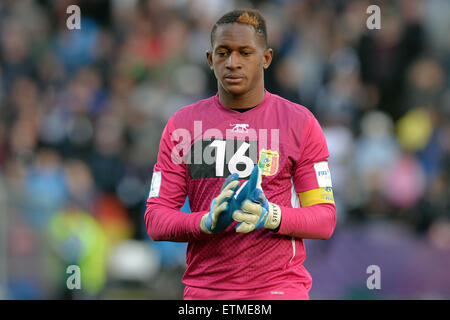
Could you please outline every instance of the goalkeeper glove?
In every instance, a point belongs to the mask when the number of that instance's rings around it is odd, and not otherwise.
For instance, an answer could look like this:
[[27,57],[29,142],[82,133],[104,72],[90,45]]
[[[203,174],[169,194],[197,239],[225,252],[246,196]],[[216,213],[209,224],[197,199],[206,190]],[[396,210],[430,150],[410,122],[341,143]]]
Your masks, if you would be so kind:
[[265,228],[274,230],[278,228],[281,222],[281,211],[279,206],[268,201],[261,187],[262,177],[262,173],[258,165],[256,165],[251,175],[250,180],[256,180],[256,188],[249,193],[242,205],[241,210],[233,212],[233,219],[239,222],[236,227],[236,232],[244,233],[248,233],[254,230]]
[[239,185],[238,174],[234,173],[227,178],[223,184],[221,190],[220,194],[211,202],[210,211],[203,216],[200,223],[201,230],[206,233],[217,233],[225,230],[232,222],[232,217],[230,212],[230,201],[233,197]]
[[252,173],[248,181],[243,184],[241,190],[239,190],[237,195],[235,195],[239,185],[237,172],[227,178],[222,186],[220,194],[212,201],[209,212],[202,217],[200,225],[203,232],[211,234],[222,232],[233,222],[233,213],[241,208],[242,204],[256,188],[258,175]]

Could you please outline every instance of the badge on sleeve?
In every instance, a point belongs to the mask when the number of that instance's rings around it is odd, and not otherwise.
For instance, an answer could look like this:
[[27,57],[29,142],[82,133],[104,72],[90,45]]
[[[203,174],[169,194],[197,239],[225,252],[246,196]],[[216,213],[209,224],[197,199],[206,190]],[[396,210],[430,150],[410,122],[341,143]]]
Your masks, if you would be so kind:
[[329,169],[328,162],[324,161],[322,162],[314,163],[314,167],[318,184],[319,188],[323,188],[332,187],[331,175]]
[[153,173],[150,190],[149,193],[149,198],[156,197],[160,196],[159,195],[161,184],[161,171],[155,171]]

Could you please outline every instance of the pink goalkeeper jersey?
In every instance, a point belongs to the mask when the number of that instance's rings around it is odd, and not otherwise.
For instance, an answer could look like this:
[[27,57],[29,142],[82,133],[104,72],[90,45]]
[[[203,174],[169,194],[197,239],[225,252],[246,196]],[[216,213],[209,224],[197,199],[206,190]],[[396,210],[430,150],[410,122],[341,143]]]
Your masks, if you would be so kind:
[[[331,187],[326,161],[329,155],[325,138],[319,124],[311,112],[304,107],[265,91],[264,101],[251,110],[241,113],[223,106],[219,101],[218,95],[197,102],[179,110],[169,120],[162,135],[157,162],[154,169],[145,218],[148,233],[153,240],[188,242],[186,257],[187,268],[183,277],[183,283],[192,287],[223,290],[242,290],[298,284],[309,290],[312,281],[310,275],[304,267],[305,249],[301,234],[310,232],[322,234],[324,239],[332,235],[336,221],[334,204],[322,204],[300,209],[290,209],[302,207],[297,194],[321,187]],[[203,234],[200,229],[200,219],[208,211],[212,200],[219,194],[222,184],[231,172],[239,172],[241,183],[247,180],[253,167],[257,162],[263,169],[262,187],[269,201],[278,204],[282,210],[281,226],[277,232],[261,229],[245,234],[235,232],[236,221],[224,232],[212,235]],[[184,202],[188,195],[192,214],[179,211]],[[301,230],[308,224],[308,230]]]

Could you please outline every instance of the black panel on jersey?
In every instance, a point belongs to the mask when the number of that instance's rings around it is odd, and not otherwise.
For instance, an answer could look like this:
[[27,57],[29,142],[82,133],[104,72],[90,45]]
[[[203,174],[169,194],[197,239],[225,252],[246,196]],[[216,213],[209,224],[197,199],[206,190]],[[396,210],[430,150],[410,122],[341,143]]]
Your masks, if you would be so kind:
[[[234,162],[238,161],[236,167],[238,171],[242,171],[246,169],[247,164],[243,161],[239,161],[239,154],[236,152],[241,148],[247,148],[241,145],[245,143],[249,145],[246,151],[242,154],[247,160],[251,159],[252,165],[251,163],[250,173],[257,161],[257,141],[226,140],[216,139],[208,139],[206,140],[199,140],[193,145],[187,158],[188,168],[191,179],[216,178],[227,177],[231,174],[229,166],[231,160]],[[217,171],[222,171],[222,175],[216,175]],[[210,145],[215,142],[216,145]],[[224,152],[221,157],[221,151]]]

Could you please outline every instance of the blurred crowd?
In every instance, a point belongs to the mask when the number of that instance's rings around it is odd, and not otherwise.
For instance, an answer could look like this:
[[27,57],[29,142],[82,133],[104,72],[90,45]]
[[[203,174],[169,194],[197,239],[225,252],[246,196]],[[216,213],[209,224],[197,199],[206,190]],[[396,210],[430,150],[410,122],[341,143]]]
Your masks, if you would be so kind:
[[[229,10],[246,7],[259,9],[267,20],[269,43],[274,50],[274,61],[265,74],[266,89],[309,108],[319,120],[327,138],[338,217],[336,232],[329,241],[307,240],[307,267],[313,276],[312,298],[395,298],[450,297],[450,42],[450,3],[446,0],[419,1],[287,0],[260,1],[196,0],[115,0],[0,1],[0,299],[140,298],[147,299],[177,299],[182,298],[185,244],[151,241],[146,233],[143,217],[150,182],[162,131],[169,117],[179,108],[217,93],[217,83],[206,62],[211,27],[218,18]],[[366,267],[371,264],[379,265],[383,276],[382,289],[375,293],[366,288]],[[366,7],[375,3],[381,7],[381,30],[368,30]],[[72,3],[81,7],[81,30],[68,30],[66,9]],[[82,290],[67,290],[68,265],[79,265]],[[189,211],[188,202],[182,210]]]

